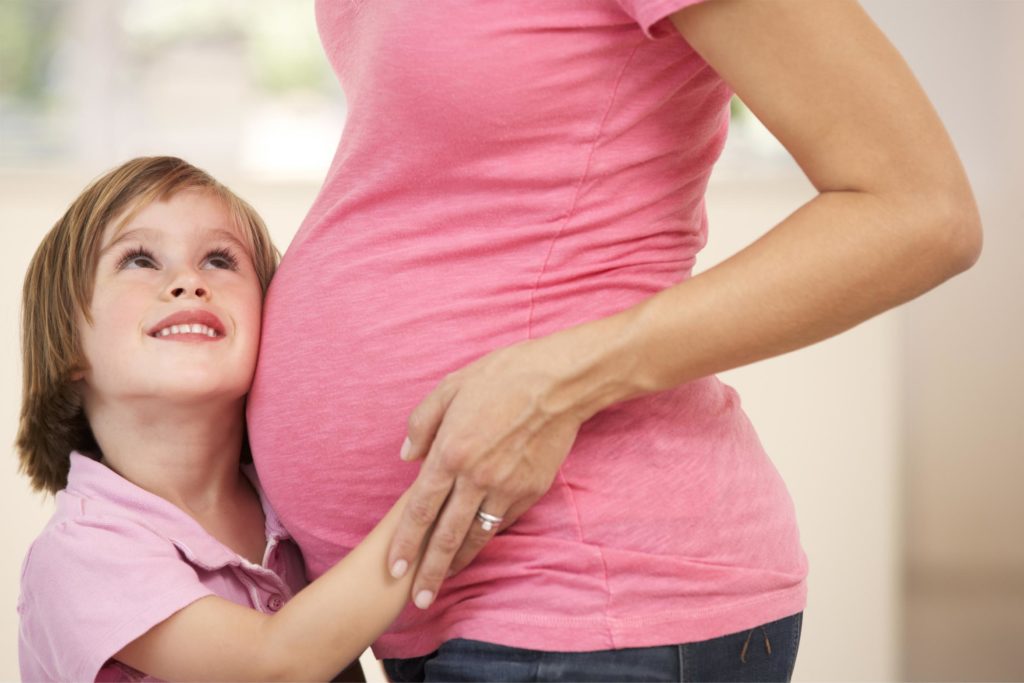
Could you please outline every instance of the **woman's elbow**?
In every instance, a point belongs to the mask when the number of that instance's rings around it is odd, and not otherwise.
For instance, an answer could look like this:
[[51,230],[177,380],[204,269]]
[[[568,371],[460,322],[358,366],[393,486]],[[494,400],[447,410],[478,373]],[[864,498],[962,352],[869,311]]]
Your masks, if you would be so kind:
[[945,251],[949,259],[950,277],[965,271],[974,266],[980,257],[983,246],[983,230],[978,208],[973,198],[969,196],[967,199],[947,203],[948,207],[942,217],[943,233],[945,237]]

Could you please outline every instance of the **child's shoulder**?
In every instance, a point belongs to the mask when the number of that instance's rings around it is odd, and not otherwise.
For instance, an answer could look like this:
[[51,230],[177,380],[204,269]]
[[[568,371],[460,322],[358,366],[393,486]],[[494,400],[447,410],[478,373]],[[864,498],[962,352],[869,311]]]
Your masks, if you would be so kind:
[[183,561],[172,539],[182,526],[170,504],[140,489],[101,463],[74,452],[67,487],[56,494],[53,514],[27,551],[21,571],[22,599],[37,593],[40,587],[66,584],[87,590],[97,588],[114,580],[130,582],[133,570],[160,571],[167,563],[179,564]]
[[118,514],[100,501],[86,499],[61,490],[57,495],[55,512],[30,545],[23,561],[21,576],[23,584],[34,579],[49,582],[59,580],[61,575],[70,573],[80,575],[83,562],[95,565],[102,561],[117,562],[153,547],[167,546],[168,542],[147,525],[144,519]]
[[94,680],[104,663],[125,644],[186,605],[212,593],[189,562],[182,558],[171,532],[177,528],[148,512],[148,507],[80,488],[70,487],[58,493],[54,514],[31,545],[23,564],[17,609],[19,617],[19,645],[25,662],[37,662],[46,670],[59,673],[46,676],[53,680]]
[[31,545],[25,562],[30,567],[43,559],[57,561],[87,555],[95,562],[97,557],[141,556],[160,548],[177,558],[174,539],[194,532],[195,522],[171,503],[141,488],[95,459],[74,452],[71,456],[71,465],[67,486],[56,494],[54,511],[49,521]]
[[79,495],[66,489],[58,493],[54,514],[30,546],[22,565],[18,611],[22,614],[51,614],[74,605],[81,610],[119,612],[124,605],[141,605],[153,601],[154,596],[186,593],[199,595],[210,593],[202,585],[195,568],[184,558],[177,539],[169,533],[174,529],[159,525],[161,520],[134,513],[116,502]]

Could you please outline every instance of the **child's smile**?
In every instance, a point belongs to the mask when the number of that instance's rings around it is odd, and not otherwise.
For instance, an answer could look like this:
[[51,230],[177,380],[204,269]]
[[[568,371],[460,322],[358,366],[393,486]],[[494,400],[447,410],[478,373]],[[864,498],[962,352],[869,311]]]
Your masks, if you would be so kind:
[[148,332],[151,337],[173,341],[215,341],[224,337],[224,326],[218,317],[207,311],[200,309],[194,309],[171,314],[161,321]]

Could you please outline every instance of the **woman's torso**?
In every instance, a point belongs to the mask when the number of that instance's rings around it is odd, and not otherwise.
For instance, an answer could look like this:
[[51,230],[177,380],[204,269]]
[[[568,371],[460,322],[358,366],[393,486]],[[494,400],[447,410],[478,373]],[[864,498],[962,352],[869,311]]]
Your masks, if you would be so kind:
[[[410,412],[446,374],[497,348],[621,311],[688,277],[708,231],[703,197],[712,166],[726,140],[730,89],[679,36],[649,40],[613,0],[496,3],[318,0],[317,15],[324,47],[344,87],[349,108],[345,129],[324,185],[276,274],[266,304],[260,361],[249,405],[250,439],[266,493],[303,550],[311,576],[319,575],[362,539],[419,470],[397,457]],[[494,539],[467,570],[452,578],[427,612],[409,608],[377,645],[378,656],[412,656],[432,650],[443,638],[460,636],[537,649],[582,650],[707,639],[802,610],[806,567],[788,494],[730,387],[709,376],[675,389],[613,406],[585,423],[551,490],[509,530]]]

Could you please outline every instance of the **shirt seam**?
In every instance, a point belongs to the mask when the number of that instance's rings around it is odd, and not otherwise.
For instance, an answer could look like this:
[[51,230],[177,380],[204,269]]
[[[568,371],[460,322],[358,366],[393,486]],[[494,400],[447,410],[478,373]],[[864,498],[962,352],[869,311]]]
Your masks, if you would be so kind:
[[[530,307],[528,316],[527,339],[533,339],[533,323],[537,291],[544,276],[556,243],[574,216],[585,181],[588,177],[595,153],[616,100],[621,83],[636,55],[645,43],[639,42],[633,48],[625,59],[612,87],[608,102],[593,137],[583,170],[578,180],[569,209],[562,223],[551,239],[541,268],[530,294]],[[614,641],[609,614],[612,598],[607,563],[603,550],[596,546],[601,563],[605,602],[603,613],[608,640]],[[558,477],[574,514],[577,536],[580,542],[586,543],[583,534],[579,508],[560,466],[558,470]]]
[[627,56],[616,78],[607,104],[591,143],[583,171],[578,180],[569,210],[561,224],[551,239],[540,271],[530,293],[530,308],[528,316],[527,339],[533,339],[533,320],[536,303],[536,294],[547,268],[554,246],[574,216],[584,183],[588,177],[594,155],[617,96],[623,78],[635,56],[644,43],[638,43]]

